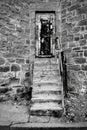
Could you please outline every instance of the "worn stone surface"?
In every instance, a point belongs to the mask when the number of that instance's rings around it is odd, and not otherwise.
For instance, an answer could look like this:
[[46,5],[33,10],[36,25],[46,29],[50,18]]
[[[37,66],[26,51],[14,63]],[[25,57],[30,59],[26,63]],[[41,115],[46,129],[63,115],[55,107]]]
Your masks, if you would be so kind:
[[[11,87],[14,91],[10,91],[11,97],[15,98],[16,101],[18,98],[14,96],[13,92],[16,94],[19,90],[16,91],[16,87],[25,89],[26,86],[30,88],[32,82],[30,78],[31,78],[31,63],[33,63],[35,54],[35,38],[37,38],[37,36],[35,36],[35,11],[55,11],[56,13],[56,33],[54,37],[54,40],[57,35],[57,37],[62,36],[58,39],[60,39],[62,46],[62,48],[66,57],[67,72],[68,82],[68,97],[65,101],[66,111],[68,111],[67,116],[68,120],[73,121],[84,121],[87,116],[86,108],[87,100],[87,71],[87,44],[87,4],[86,0],[61,0],[61,2],[59,5],[59,1],[55,0],[44,1],[38,0],[11,0],[1,0],[0,3],[0,85],[2,90],[2,86],[7,87],[5,86]],[[0,99],[5,101],[6,98],[5,95],[1,95]],[[39,76],[41,74],[41,70],[40,70],[35,74]],[[51,72],[48,71],[43,73],[47,74],[51,75]],[[48,80],[52,82],[55,81],[55,77],[52,79]],[[53,71],[52,74],[53,75],[58,72]],[[71,47],[71,51],[67,51],[67,49],[70,49]],[[61,13],[60,10],[60,5],[61,7]],[[77,110],[75,109],[80,108]],[[60,23],[61,20],[61,25]],[[81,106],[78,105],[80,104]]]
[[[57,62],[56,58],[50,58],[52,59],[44,58],[39,60],[39,58],[36,58],[35,61],[34,70],[33,85],[32,98],[31,102],[32,101],[31,107],[30,111],[31,111],[30,121],[37,122],[48,122],[48,121],[50,118],[50,116],[54,116],[55,118],[55,116],[59,118],[62,116],[63,110],[63,90],[62,92],[63,88],[62,88],[63,86],[61,80],[61,78],[58,72],[59,68],[59,64]],[[32,118],[32,115],[36,115],[37,113],[38,117],[34,118],[33,116]],[[48,73],[44,73],[47,71],[48,71]],[[40,70],[40,74],[39,72],[38,70]],[[46,117],[47,115],[48,117],[48,118]],[[43,64],[44,62],[44,66]],[[54,75],[53,73],[54,71]],[[39,74],[36,74],[37,73]],[[41,117],[42,116],[44,117]]]
[[3,123],[7,121],[8,123],[8,121],[11,122],[15,123],[22,122],[28,122],[28,113],[27,115],[28,111],[27,108],[24,106],[19,106],[15,104],[14,105],[9,102],[10,103],[0,103],[0,107],[1,105],[0,110],[0,122],[4,122]]
[[[27,70],[22,69],[23,64],[25,67],[26,63],[29,64],[28,62],[24,62],[28,59],[29,59],[29,52],[30,54],[29,47],[30,42],[29,38],[30,32],[29,24],[30,20],[29,7],[29,2],[21,1],[20,3],[20,0],[16,1],[2,0],[4,1],[0,1],[0,79],[1,77],[2,82],[1,84],[6,86],[5,80],[8,78],[9,82],[7,85],[12,87],[12,84],[17,84],[15,85],[22,86],[18,84],[23,82],[21,81],[25,79],[25,75],[22,74],[27,72],[25,71]],[[13,78],[16,76],[17,79]],[[4,79],[3,81],[2,79],[3,77]]]
[[[87,2],[84,0],[74,0],[76,1],[70,0],[62,0],[61,7],[62,8],[61,15],[62,15],[61,20],[65,19],[67,20],[63,23],[62,24],[61,28],[63,33],[66,28],[67,35],[70,34],[72,35],[73,39],[69,39],[72,40],[67,42],[69,42],[66,47],[66,36],[65,38],[61,44],[63,45],[65,53],[66,58],[67,70],[67,81],[68,91],[67,98],[65,98],[66,117],[69,121],[73,122],[78,121],[85,121],[86,117],[86,107],[87,103],[86,94],[87,90],[86,83],[87,76],[86,78],[87,64],[87,45],[86,47],[87,41],[87,34],[86,36],[87,30],[87,19],[86,15],[87,11]],[[67,6],[63,3],[71,2],[71,5]],[[69,48],[73,51],[66,53],[66,50]],[[65,8],[65,13],[64,11]],[[62,36],[62,38],[61,41],[63,38]]]

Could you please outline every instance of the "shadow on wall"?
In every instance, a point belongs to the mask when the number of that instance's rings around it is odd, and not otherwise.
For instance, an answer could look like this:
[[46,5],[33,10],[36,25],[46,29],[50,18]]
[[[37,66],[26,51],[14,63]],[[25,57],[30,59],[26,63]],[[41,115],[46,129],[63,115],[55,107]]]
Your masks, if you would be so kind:
[[18,77],[16,73],[21,69],[16,66],[14,64],[11,68],[11,71],[16,74],[14,76],[14,74],[11,76],[7,79],[5,79],[1,82],[3,83],[0,83],[0,102],[8,101],[12,100],[10,101],[16,102],[18,103],[24,101],[22,100],[30,101],[32,97],[32,90],[31,83],[32,85],[30,70],[27,70],[29,71],[25,73],[25,77],[20,84],[20,77]]

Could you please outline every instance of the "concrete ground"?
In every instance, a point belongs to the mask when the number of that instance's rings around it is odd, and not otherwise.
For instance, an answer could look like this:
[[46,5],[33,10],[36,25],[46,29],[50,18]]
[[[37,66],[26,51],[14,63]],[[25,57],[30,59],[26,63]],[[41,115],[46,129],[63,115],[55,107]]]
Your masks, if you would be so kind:
[[22,123],[27,122],[28,122],[28,116],[29,118],[28,109],[27,107],[22,105],[20,106],[15,103],[13,104],[9,102],[10,103],[6,102],[2,102],[4,103],[0,103],[0,122],[9,122],[15,124],[13,123],[17,123],[24,122]]
[[[28,106],[24,105],[19,105],[16,103],[13,104],[12,102],[3,102],[1,103],[0,104],[0,130],[26,130],[35,129],[37,130],[44,129],[48,130],[51,129],[55,130],[53,129],[61,130],[65,129],[70,130],[87,130],[87,122],[77,123],[66,123],[62,122],[56,118],[50,118],[50,121],[48,117],[47,116],[44,120],[44,117],[32,117],[32,120],[29,124],[28,120],[29,122],[29,110]],[[40,124],[39,122],[40,120]]]
[[0,122],[8,122],[12,124],[16,124],[15,123],[17,124],[30,122],[31,123],[56,123],[61,122],[61,118],[59,119],[55,117],[43,116],[31,116],[31,118],[28,116],[30,115],[29,112],[30,114],[29,110],[29,106],[27,105],[19,105],[16,103],[14,103],[10,101],[8,102],[4,102],[0,103]]

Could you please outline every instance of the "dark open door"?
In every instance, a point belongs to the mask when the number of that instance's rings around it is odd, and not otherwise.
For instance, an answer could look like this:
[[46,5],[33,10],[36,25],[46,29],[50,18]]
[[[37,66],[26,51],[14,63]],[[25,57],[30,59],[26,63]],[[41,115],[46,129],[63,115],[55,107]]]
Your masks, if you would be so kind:
[[36,56],[45,57],[52,56],[54,53],[53,36],[55,33],[55,17],[54,13],[40,13],[42,14],[38,13],[40,14],[36,14]]
[[51,25],[52,23],[51,22],[47,20],[41,19],[41,25],[40,38],[40,45],[41,43],[40,50],[40,55],[51,55],[51,36],[52,32]]

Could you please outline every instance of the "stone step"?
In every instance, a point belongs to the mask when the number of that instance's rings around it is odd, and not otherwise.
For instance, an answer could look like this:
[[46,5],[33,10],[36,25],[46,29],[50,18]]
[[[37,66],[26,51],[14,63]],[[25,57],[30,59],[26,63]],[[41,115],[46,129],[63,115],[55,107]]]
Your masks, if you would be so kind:
[[55,64],[53,65],[49,65],[51,64],[47,65],[40,64],[42,65],[34,65],[34,70],[43,69],[47,69],[45,70],[49,69],[54,70],[52,69],[57,69],[58,67],[57,63],[55,66]]
[[47,84],[47,82],[37,83],[33,83],[33,88],[37,87],[41,88],[43,86],[54,86],[61,87],[62,83],[61,81],[56,83],[51,82],[53,83],[48,82]]
[[52,94],[61,95],[62,94],[62,90],[56,91],[58,90],[52,91],[54,90],[50,91],[52,90],[47,91],[43,90],[45,91],[35,91],[35,89],[32,93],[34,94],[32,95],[39,94],[49,94],[47,95]]
[[43,104],[46,103],[44,104],[48,103],[46,104],[51,103],[56,103],[61,106],[62,106],[62,99],[60,98],[57,100],[52,99],[48,100],[33,100],[32,98],[32,105],[37,103],[39,104]]
[[54,116],[54,115],[56,116],[62,112],[63,112],[63,95],[62,88],[63,86],[61,82],[61,78],[59,74],[59,65],[56,59],[54,58],[35,58],[34,66],[33,81],[32,100],[31,98],[31,115],[38,115],[42,116],[43,115],[48,116],[46,115]]
[[56,83],[62,79],[57,78],[59,79],[56,78],[52,79],[53,78],[48,78],[44,77],[46,78],[39,78],[35,79],[37,78],[33,79],[34,84],[35,83],[45,83],[43,82],[48,83]]
[[49,99],[51,100],[32,100],[32,104],[37,103],[47,103],[51,102],[56,103],[62,105],[62,99],[55,100]]
[[31,115],[35,116],[33,115],[38,116],[45,116],[56,117],[60,118],[62,116],[64,109],[60,106],[61,107],[57,107],[56,111],[55,109],[47,110],[41,109],[43,110],[38,109],[40,110],[36,109],[35,111],[35,109],[31,109],[31,113],[30,111]]
[[33,79],[41,78],[41,79],[46,77],[51,79],[58,78],[61,76],[59,74],[51,75],[45,74],[41,74],[43,75],[33,75]]
[[56,67],[57,68],[51,67],[47,68],[47,67],[42,68],[40,67],[41,68],[36,68],[33,70],[38,71],[55,71],[60,70]]
[[44,102],[46,103],[36,103],[32,104],[31,109],[32,110],[58,110],[62,108],[62,106],[57,103],[53,102],[47,102],[49,103]]
[[58,109],[62,108],[62,103],[58,104],[58,102],[53,102],[55,101],[51,102],[53,101],[49,102],[51,101],[47,102],[33,102],[31,106],[31,110],[60,110]]
[[61,81],[61,77],[59,76],[47,75],[46,76],[42,76],[38,77],[34,76],[33,81],[36,81],[34,82],[39,81],[41,81],[44,80],[42,81],[46,80],[44,81],[48,80],[48,82],[51,81],[55,82],[53,81],[57,80],[55,81]]
[[33,80],[34,84],[33,82],[33,85],[42,84],[46,84],[44,83],[48,84],[52,84],[51,83],[57,84],[61,82],[61,80],[60,79],[56,79],[50,80],[52,79],[47,80],[43,80],[37,79],[39,80]]
[[59,75],[59,70],[41,70],[43,71],[39,70],[34,70],[33,76],[36,76],[34,77],[38,76],[37,77],[40,76],[53,75],[54,76]]
[[40,63],[47,64],[52,64],[57,63],[57,60],[54,58],[35,58],[35,64],[42,64]]
[[55,83],[57,84],[58,81],[56,80],[57,81],[52,82],[54,81],[36,81],[35,83],[35,80],[33,85],[35,85],[39,83],[41,84],[48,83],[46,84]]
[[53,94],[49,93],[48,95],[47,93],[41,94],[43,93],[35,94],[35,92],[32,96],[32,100],[51,100],[49,99],[54,100],[62,99],[62,93],[61,95]]
[[34,68],[34,72],[38,72],[45,73],[51,72],[52,73],[58,73],[60,71],[57,69],[45,69],[39,70],[41,69],[35,70]]
[[[59,124],[60,124],[61,121],[60,116],[55,117],[49,116],[34,116],[34,115],[30,117],[30,121],[31,123],[35,123],[35,125],[38,121],[38,124],[42,124],[42,123],[46,125],[47,123],[48,125],[48,121],[51,125],[52,123]],[[47,130],[51,129],[51,127],[49,128],[47,128]],[[55,128],[53,127],[53,130],[57,128]],[[46,129],[44,128],[43,128],[44,130]],[[58,128],[57,130],[59,130]],[[58,119],[58,117],[59,117],[59,118]]]
[[64,109],[60,107],[58,108],[60,109],[54,110],[43,110],[45,109],[41,110],[31,110],[31,115],[34,116],[45,116],[56,117],[60,118],[62,116]]
[[59,64],[59,62],[46,62],[48,63],[42,62],[37,62],[39,63],[35,62],[34,61],[34,66],[39,67],[44,66],[42,67],[47,66],[51,66],[49,65],[54,66],[58,66]]
[[32,90],[36,92],[45,91],[58,91],[62,90],[62,83],[58,84],[60,85],[56,84],[37,84],[37,85],[33,87],[34,89]]

